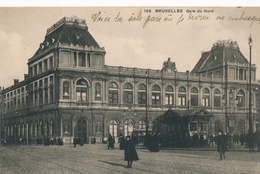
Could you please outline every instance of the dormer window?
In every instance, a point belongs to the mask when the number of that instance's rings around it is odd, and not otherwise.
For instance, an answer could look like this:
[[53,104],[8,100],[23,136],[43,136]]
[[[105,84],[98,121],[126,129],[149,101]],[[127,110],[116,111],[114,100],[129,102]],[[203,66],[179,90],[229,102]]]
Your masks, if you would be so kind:
[[233,54],[233,57],[236,58],[238,56],[235,54]]
[[81,37],[80,33],[76,33],[75,36],[75,37],[78,41]]
[[217,56],[214,56],[214,60],[218,59],[217,58]]

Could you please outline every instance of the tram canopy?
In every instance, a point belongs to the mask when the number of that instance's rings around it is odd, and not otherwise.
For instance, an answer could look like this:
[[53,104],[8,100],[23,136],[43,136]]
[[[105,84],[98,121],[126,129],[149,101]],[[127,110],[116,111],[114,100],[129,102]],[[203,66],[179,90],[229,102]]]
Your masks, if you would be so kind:
[[154,122],[159,122],[163,124],[169,124],[167,125],[176,124],[186,123],[192,121],[209,121],[211,117],[213,117],[214,116],[210,113],[204,108],[200,108],[192,110],[174,110],[170,108],[169,110],[168,110],[162,115],[156,118]]
[[180,123],[182,120],[181,114],[175,111],[175,110],[170,109],[168,110],[162,115],[155,119],[157,120],[154,121],[158,121],[163,124],[167,124]]

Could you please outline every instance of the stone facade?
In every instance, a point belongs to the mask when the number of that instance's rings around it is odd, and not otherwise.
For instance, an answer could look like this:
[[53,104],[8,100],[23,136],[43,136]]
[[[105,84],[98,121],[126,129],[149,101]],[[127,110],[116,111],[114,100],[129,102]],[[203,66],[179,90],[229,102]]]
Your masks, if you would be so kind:
[[[147,123],[149,131],[158,129],[152,124],[154,120],[170,108],[179,112],[203,107],[214,116],[206,125],[198,125],[196,132],[203,132],[207,135],[214,134],[220,129],[230,133],[241,132],[246,133],[248,129],[248,81],[249,63],[239,50],[237,43],[230,41],[221,41],[214,44],[211,51],[203,53],[197,64],[191,72],[178,72],[175,63],[169,59],[163,63],[163,68],[158,70],[109,66],[105,65],[105,49],[98,44],[88,31],[88,28],[84,20],[72,18],[63,18],[48,29],[45,39],[33,57],[28,60],[28,74],[22,82],[14,80],[14,85],[2,90],[4,134],[10,142],[17,142],[21,136],[27,144],[45,136],[56,137],[62,137],[65,143],[71,143],[74,136],[83,136],[87,144],[92,136],[99,142],[110,133],[116,138],[121,134],[125,135],[130,134],[134,131],[144,132]],[[256,97],[259,89],[255,74],[257,69],[253,64],[252,69],[253,113],[253,129],[256,130],[257,116]]]

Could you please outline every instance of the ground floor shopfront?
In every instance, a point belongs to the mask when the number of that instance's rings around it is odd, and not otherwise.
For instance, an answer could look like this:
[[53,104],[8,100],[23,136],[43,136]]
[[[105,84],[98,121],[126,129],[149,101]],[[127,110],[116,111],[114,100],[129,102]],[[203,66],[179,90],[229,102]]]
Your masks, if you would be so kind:
[[[214,134],[216,135],[219,130],[230,133],[242,133],[246,134],[248,129],[248,115],[244,113],[233,114],[232,118],[224,113],[218,112],[211,112],[205,109],[203,110],[197,108],[195,115],[185,122],[180,122],[175,114],[172,124],[168,124],[167,119],[162,122],[155,122],[167,111],[155,110],[147,112],[147,118],[145,109],[141,110],[134,110],[130,111],[114,109],[105,110],[103,109],[94,109],[90,110],[82,109],[53,109],[53,110],[33,112],[29,114],[19,115],[4,120],[4,134],[9,143],[19,143],[19,139],[22,138],[24,143],[35,143],[37,139],[44,139],[46,136],[54,139],[61,137],[65,143],[72,143],[74,137],[83,137],[85,143],[90,143],[92,137],[95,137],[97,142],[101,142],[102,138],[106,137],[110,134],[114,137],[116,141],[121,134],[124,136],[130,135],[134,132],[139,136],[144,136],[147,124],[149,132],[159,132],[163,134],[174,131],[185,131],[186,135],[191,137],[194,133],[203,134],[205,138]],[[176,111],[172,109],[174,113],[192,113],[192,111],[182,110]],[[254,132],[258,121],[254,115],[253,117],[253,128]],[[206,117],[203,117],[203,112],[206,113]]]

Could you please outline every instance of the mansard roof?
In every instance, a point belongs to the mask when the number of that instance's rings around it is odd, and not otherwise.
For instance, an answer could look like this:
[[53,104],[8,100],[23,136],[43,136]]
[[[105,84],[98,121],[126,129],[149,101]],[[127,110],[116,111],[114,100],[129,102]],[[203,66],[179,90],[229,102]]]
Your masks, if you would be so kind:
[[90,33],[89,34],[88,28],[84,20],[73,17],[71,18],[65,17],[63,18],[48,29],[44,40],[40,45],[39,49],[36,52],[34,56],[38,54],[51,46],[56,43],[61,43],[71,45],[69,44],[84,46],[92,47],[96,48],[100,48],[99,44],[96,41]]
[[240,51],[239,46],[238,48],[237,42],[232,41],[232,40],[227,41],[223,40],[225,41],[219,41],[213,45],[211,51],[205,52],[203,52],[200,59],[195,66],[191,72],[194,73],[200,72],[204,72],[214,68],[223,66],[225,63],[226,62],[231,62],[241,64],[246,64],[250,63],[248,61]]

